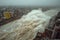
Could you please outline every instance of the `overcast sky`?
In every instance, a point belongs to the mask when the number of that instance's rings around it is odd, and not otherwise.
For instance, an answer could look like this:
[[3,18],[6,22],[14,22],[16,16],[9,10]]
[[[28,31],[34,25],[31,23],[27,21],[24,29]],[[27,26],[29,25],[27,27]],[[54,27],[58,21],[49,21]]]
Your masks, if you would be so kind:
[[60,0],[0,0],[0,6],[58,6],[56,7],[60,6]]

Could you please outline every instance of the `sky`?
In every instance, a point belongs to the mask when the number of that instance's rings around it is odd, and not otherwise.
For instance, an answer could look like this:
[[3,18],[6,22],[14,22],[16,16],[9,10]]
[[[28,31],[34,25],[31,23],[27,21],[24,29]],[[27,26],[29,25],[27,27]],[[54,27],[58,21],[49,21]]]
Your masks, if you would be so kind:
[[48,6],[46,7],[51,6],[53,7],[54,6],[59,7],[60,5],[60,0],[0,0],[0,6],[43,6],[41,7]]

